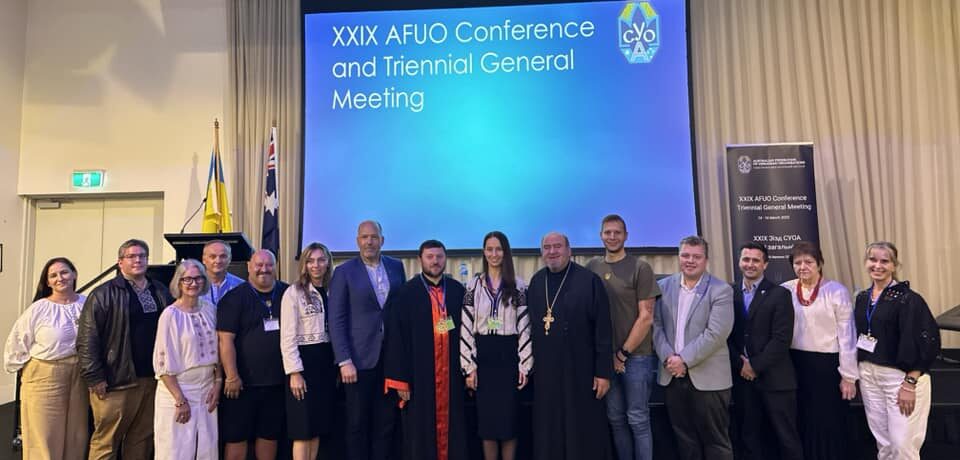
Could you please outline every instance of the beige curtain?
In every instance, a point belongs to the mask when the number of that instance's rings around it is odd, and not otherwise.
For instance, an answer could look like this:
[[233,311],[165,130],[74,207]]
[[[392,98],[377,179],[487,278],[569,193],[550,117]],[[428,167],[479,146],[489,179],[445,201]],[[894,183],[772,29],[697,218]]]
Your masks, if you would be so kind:
[[282,277],[289,278],[295,271],[295,262],[300,214],[300,184],[302,157],[302,116],[301,25],[299,0],[227,0],[228,47],[228,62],[227,111],[224,122],[226,155],[232,155],[235,166],[234,219],[237,228],[245,233],[256,248],[260,246],[266,154],[270,127],[278,127],[277,160],[280,225],[281,232],[279,257]]
[[[883,238],[899,245],[903,265],[899,275],[925,296],[936,315],[960,302],[960,246],[953,237],[960,224],[960,157],[960,1],[948,0],[690,0],[690,27],[698,177],[702,228],[711,245],[711,271],[724,278],[733,276],[724,154],[726,144],[808,141],[814,142],[822,246],[827,260],[825,273],[852,288],[865,286],[868,279],[862,268],[863,245]],[[254,240],[259,241],[264,140],[271,120],[276,119],[280,128],[282,246],[286,273],[293,273],[289,263],[297,246],[299,213],[301,68],[299,2],[228,1],[231,51],[227,145],[237,156],[237,223]],[[673,272],[677,266],[674,256],[648,256],[657,273]],[[541,265],[537,257],[517,257],[518,272],[527,279]],[[463,260],[471,274],[480,268],[479,258],[451,258],[447,271],[456,275]],[[960,334],[944,334],[946,346],[960,347]],[[419,269],[414,258],[405,261],[409,275]]]
[[[705,236],[714,244],[712,270],[729,277],[731,264],[724,150],[726,144],[809,141],[815,144],[815,169],[822,244],[826,259],[826,274],[853,288],[869,283],[862,264],[864,244],[874,240],[890,240],[899,246],[902,266],[899,276],[924,295],[935,315],[960,303],[960,248],[954,236],[960,225],[960,157],[960,1],[948,0],[692,0],[690,13],[696,141],[701,214]],[[944,334],[945,345],[960,346],[957,334]]]

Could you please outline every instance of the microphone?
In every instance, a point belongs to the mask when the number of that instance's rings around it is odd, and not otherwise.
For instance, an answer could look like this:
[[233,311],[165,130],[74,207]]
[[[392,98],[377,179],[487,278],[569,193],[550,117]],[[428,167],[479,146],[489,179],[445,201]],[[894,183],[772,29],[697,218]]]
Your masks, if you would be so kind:
[[184,233],[186,227],[199,212],[204,206],[208,199],[205,197],[197,208],[184,223],[179,233],[182,234]]

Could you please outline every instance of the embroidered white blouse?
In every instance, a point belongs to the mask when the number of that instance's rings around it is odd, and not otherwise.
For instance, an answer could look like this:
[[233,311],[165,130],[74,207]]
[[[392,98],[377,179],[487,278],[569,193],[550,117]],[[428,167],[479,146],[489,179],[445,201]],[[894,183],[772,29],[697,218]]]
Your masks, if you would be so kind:
[[[795,313],[794,335],[791,348],[804,351],[827,353],[839,353],[839,372],[843,378],[855,382],[859,376],[856,353],[856,334],[851,293],[838,281],[823,279],[817,298],[808,306],[801,305],[796,294],[797,279],[781,284],[791,292]],[[803,296],[808,299],[812,294],[812,290],[804,289]]]
[[315,287],[310,285],[308,292],[303,291],[297,284],[293,284],[285,291],[281,303],[280,334],[281,350],[285,374],[290,374],[304,370],[298,347],[302,345],[307,345],[330,342],[329,334],[326,322],[326,310],[322,297]]
[[173,305],[165,309],[159,319],[153,357],[154,370],[158,379],[164,375],[177,375],[194,368],[218,364],[218,356],[215,306],[207,300],[200,298],[200,308],[190,314]]
[[41,299],[30,305],[16,321],[6,341],[4,357],[4,367],[9,372],[14,373],[21,369],[31,358],[46,360],[57,360],[76,355],[77,322],[86,297],[78,294],[78,299],[74,302],[66,304],[59,304],[46,299]]
[[[533,361],[529,319],[526,302],[526,284],[521,278],[516,278],[516,285],[519,292],[519,305],[514,305],[513,299],[500,298],[487,284],[484,275],[478,274],[468,283],[462,313],[460,351],[461,370],[469,375],[476,367],[476,357],[478,353],[475,336],[482,335],[518,335],[518,343],[519,371],[526,374],[532,369]],[[491,328],[491,317],[499,322],[499,328]],[[496,316],[493,316],[493,306],[495,301],[499,301]]]

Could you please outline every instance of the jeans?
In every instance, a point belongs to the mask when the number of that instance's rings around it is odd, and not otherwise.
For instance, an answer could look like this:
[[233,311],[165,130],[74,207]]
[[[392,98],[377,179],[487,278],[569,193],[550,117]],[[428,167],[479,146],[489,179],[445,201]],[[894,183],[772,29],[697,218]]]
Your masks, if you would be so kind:
[[651,460],[653,455],[649,405],[650,396],[655,383],[658,361],[656,354],[644,356],[632,356],[627,359],[625,373],[612,376],[609,392],[606,396],[607,414],[611,427],[618,460]]

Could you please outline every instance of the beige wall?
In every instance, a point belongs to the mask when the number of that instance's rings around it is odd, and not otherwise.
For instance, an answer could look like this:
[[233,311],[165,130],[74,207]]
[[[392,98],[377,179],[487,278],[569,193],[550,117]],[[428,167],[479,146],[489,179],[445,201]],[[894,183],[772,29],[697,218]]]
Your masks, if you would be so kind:
[[[223,115],[226,80],[226,0],[0,0],[0,241],[3,245],[3,271],[0,275],[0,335],[5,338],[27,299],[20,299],[25,206],[24,195],[71,195],[69,177],[73,169],[107,169],[106,193],[163,192],[164,201],[163,231],[176,232],[203,197],[213,133],[212,120]],[[13,399],[13,377],[0,374],[0,404]],[[166,246],[153,262],[167,261],[173,257],[172,247]],[[199,231],[200,219],[196,219],[187,229]]]
[[[23,220],[22,201],[16,194],[17,175],[21,138],[21,106],[24,71],[24,56],[27,15],[27,0],[0,0],[0,242],[3,246],[2,267],[0,274],[0,340],[4,340],[21,309],[19,295],[20,291],[21,239]],[[13,399],[14,377],[0,370],[0,404]]]
[[[71,194],[69,178],[73,169],[106,169],[105,193],[158,192],[164,193],[164,232],[176,232],[203,198],[213,137],[213,117],[222,118],[226,80],[226,23],[225,0],[92,0],[80,2],[69,0],[37,0],[29,2],[22,118],[22,132],[18,192],[23,195]],[[168,261],[174,256],[169,245],[154,262]],[[195,219],[187,229],[199,231],[201,219]]]

